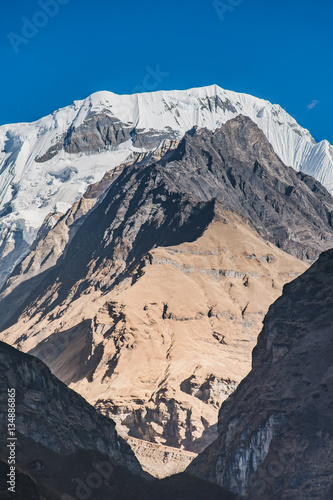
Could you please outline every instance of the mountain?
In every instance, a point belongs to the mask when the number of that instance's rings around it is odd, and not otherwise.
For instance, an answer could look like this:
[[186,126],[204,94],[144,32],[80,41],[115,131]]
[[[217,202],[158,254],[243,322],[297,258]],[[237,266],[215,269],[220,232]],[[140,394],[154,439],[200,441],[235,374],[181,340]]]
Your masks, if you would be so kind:
[[[144,481],[144,474],[130,447],[116,432],[114,422],[98,413],[80,396],[71,390],[54,376],[43,362],[29,355],[20,352],[1,342],[0,347],[0,376],[2,382],[0,396],[1,418],[0,429],[1,437],[0,456],[2,470],[7,462],[10,451],[7,444],[14,445],[12,452],[16,460],[15,466],[17,470],[20,489],[27,488],[37,496],[37,489],[49,499],[60,498],[59,493],[75,496],[75,488],[79,482],[72,479],[77,475],[84,479],[85,471],[94,473],[103,471],[110,476],[115,469],[120,480],[116,479],[116,483],[128,480],[141,485]],[[7,415],[8,400],[15,409],[14,417],[9,432],[7,424]],[[8,483],[4,489],[8,491]]]
[[15,266],[28,251],[44,221],[52,226],[60,215],[67,211],[84,193],[89,185],[100,180],[106,172],[137,155],[153,151],[161,146],[181,139],[187,131],[195,126],[215,130],[231,119],[241,114],[250,118],[261,128],[277,154],[285,164],[316,178],[329,190],[333,190],[333,160],[332,148],[326,140],[316,144],[309,132],[298,125],[296,121],[279,106],[251,96],[224,90],[215,85],[183,91],[158,92],[132,95],[117,95],[110,92],[98,92],[81,101],[76,101],[71,105],[33,123],[5,125],[0,127],[0,254],[1,260],[0,287]]
[[[69,500],[93,498],[97,500],[113,499],[122,500],[131,500],[135,498],[139,500],[169,499],[182,500],[203,500],[208,496],[213,500],[236,500],[236,496],[215,485],[187,474],[178,475],[162,481],[155,481],[143,472],[131,449],[116,432],[114,422],[98,413],[80,396],[60,382],[40,360],[17,350],[0,341],[0,375],[2,382],[0,394],[1,419],[0,424],[0,493],[1,499],[30,500]],[[10,466],[16,468],[11,473],[15,492],[7,490],[10,472],[8,461],[10,455]],[[15,409],[14,420],[12,412],[7,423],[8,402]],[[11,427],[8,432],[8,422],[14,422]]]
[[321,255],[317,262],[301,276],[284,287],[283,295],[270,307],[253,353],[252,371],[222,406],[219,417],[219,438],[199,456],[189,467],[189,471],[224,486],[235,492],[245,495],[248,500],[266,500],[271,497],[277,500],[319,499],[328,500],[333,497],[333,473],[332,469],[333,451],[332,429],[333,425],[333,394],[332,390],[333,358],[333,339],[332,335],[333,313],[333,249]]
[[[10,277],[0,297],[1,339],[42,359],[59,378],[82,395],[101,412],[114,418],[120,434],[198,453],[215,438],[217,414],[220,405],[249,371],[251,352],[261,328],[261,322],[269,306],[280,294],[284,284],[305,271],[311,260],[333,244],[332,216],[333,200],[327,190],[312,178],[283,164],[258,126],[247,117],[238,116],[213,132],[207,129],[191,129],[176,146],[166,147],[149,160],[145,157],[119,167],[87,190],[86,195],[58,220],[52,229],[42,228],[36,244]],[[154,472],[160,478],[163,472],[160,468]]]

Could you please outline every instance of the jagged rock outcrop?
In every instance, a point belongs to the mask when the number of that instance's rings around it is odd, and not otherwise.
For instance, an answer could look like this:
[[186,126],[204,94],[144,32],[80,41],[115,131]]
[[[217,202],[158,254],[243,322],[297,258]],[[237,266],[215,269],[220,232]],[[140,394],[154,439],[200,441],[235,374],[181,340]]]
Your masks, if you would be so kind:
[[333,394],[332,390],[333,356],[333,249],[321,255],[316,263],[300,277],[285,286],[283,294],[270,308],[253,354],[253,366],[251,372],[222,406],[219,417],[219,438],[188,467],[191,473],[218,483],[231,490],[246,495],[247,500],[294,500],[331,499],[333,492],[333,439],[332,435],[333,421]]
[[331,196],[323,186],[312,178],[302,173],[295,174],[294,170],[285,166],[276,156],[270,144],[266,141],[262,132],[248,119],[240,115],[212,134],[205,130],[189,133],[180,145],[174,157],[175,161],[166,164],[166,176],[183,191],[189,191],[200,199],[215,198],[222,201],[224,205],[250,219],[254,227],[265,237],[284,250],[300,258],[315,259],[321,250],[328,248],[332,240],[333,217]]
[[143,469],[153,476],[159,479],[182,473],[197,455],[197,454],[169,446],[165,446],[144,440],[131,437],[127,439],[127,441],[141,464]]
[[36,246],[37,254],[28,255],[1,294],[0,311],[2,339],[43,359],[57,376],[76,390],[101,411],[115,419],[121,434],[198,452],[214,439],[218,407],[250,369],[250,355],[269,305],[279,296],[283,285],[304,271],[308,264],[296,258],[314,258],[333,243],[332,219],[333,201],[328,192],[316,181],[285,166],[277,156],[261,131],[250,119],[241,116],[232,120],[214,133],[204,130],[191,130],[174,151],[169,151],[160,160],[129,165],[119,170],[98,203],[82,219],[65,242],[63,253],[39,274],[30,275],[29,261],[40,263],[44,240],[52,238],[61,223],[68,235],[67,219],[62,219]]
[[142,148],[147,151],[153,151],[161,146],[164,140],[170,141],[178,139],[178,134],[174,131],[170,130],[162,131],[139,129],[132,123],[123,123],[120,119],[105,112],[99,113],[92,111],[87,116],[83,123],[77,127],[71,126],[67,132],[58,142],[54,144],[45,152],[43,156],[35,158],[37,162],[44,162],[51,159],[63,149],[68,153],[72,154],[97,152],[104,149],[113,148],[128,141],[132,141],[134,148]]

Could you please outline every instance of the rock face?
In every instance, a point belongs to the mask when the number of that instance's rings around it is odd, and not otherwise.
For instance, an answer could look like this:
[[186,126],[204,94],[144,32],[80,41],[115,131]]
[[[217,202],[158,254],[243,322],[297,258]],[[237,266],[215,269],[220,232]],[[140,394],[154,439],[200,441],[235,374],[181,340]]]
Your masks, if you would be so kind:
[[131,437],[127,439],[127,441],[138,459],[144,470],[156,478],[161,479],[184,472],[188,465],[196,458],[197,454],[171,447],[162,445]]
[[1,337],[9,343],[42,359],[60,379],[80,393],[100,411],[114,419],[121,434],[198,453],[216,437],[216,421],[219,407],[250,369],[250,354],[261,328],[261,322],[269,306],[280,294],[284,284],[303,272],[308,264],[296,258],[314,258],[333,243],[332,219],[333,205],[331,196],[318,182],[283,165],[258,127],[246,117],[237,117],[215,132],[193,130],[174,148],[165,151],[161,159],[134,163],[118,169],[96,186],[45,234],[41,234],[38,242],[9,279],[1,295],[0,307]]
[[219,417],[219,438],[190,465],[189,471],[219,484],[252,500],[272,498],[279,500],[314,499],[331,499],[333,492],[333,438],[332,434],[333,422],[332,362],[333,356],[332,326],[333,322],[333,250],[322,254],[317,262],[301,276],[284,287],[283,295],[270,308],[253,354],[253,366],[251,372],[222,406]]
[[166,174],[169,180],[183,192],[190,192],[198,198],[204,200],[217,198],[224,206],[248,218],[259,233],[287,252],[304,259],[314,259],[322,249],[329,247],[331,241],[333,224],[332,198],[323,186],[312,178],[302,173],[295,174],[294,170],[285,166],[278,158],[262,132],[253,123],[249,118],[238,116],[213,134],[204,130],[188,134],[179,146],[173,161],[169,160],[166,166]]

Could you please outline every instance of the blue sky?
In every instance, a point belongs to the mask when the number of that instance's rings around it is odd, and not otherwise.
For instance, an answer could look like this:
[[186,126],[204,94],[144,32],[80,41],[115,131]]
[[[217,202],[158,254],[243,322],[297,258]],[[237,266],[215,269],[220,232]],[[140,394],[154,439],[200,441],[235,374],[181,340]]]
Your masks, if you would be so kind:
[[[2,0],[0,26],[1,73],[0,84],[0,124],[21,121],[32,121],[91,93],[100,90],[109,90],[118,93],[129,93],[149,87],[156,89],[182,89],[216,83],[225,89],[248,93],[281,105],[318,140],[327,139],[333,144],[333,128],[331,122],[333,103],[332,81],[333,77],[332,55],[333,51],[332,23],[333,7],[331,0],[281,0],[273,2],[254,0],[220,0],[218,10],[212,0],[171,0],[167,2],[129,0],[125,2],[72,0]],[[158,78],[147,77],[152,72],[158,73]]]

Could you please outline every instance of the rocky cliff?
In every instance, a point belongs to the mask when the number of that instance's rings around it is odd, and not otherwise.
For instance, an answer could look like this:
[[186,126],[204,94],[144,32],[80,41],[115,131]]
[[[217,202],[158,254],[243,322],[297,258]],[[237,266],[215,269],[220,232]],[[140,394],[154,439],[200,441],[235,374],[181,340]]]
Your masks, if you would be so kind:
[[161,479],[182,473],[197,455],[197,454],[176,448],[155,443],[140,439],[130,437],[126,440],[128,442],[143,468],[146,471],[155,477]]
[[[1,295],[0,312],[3,339],[25,351],[29,351],[46,362],[57,376],[84,396],[102,412],[113,417],[122,434],[199,452],[216,437],[216,420],[218,408],[250,369],[250,355],[268,307],[280,294],[284,284],[303,272],[320,251],[330,247],[333,241],[332,219],[333,203],[331,196],[317,181],[284,165],[277,156],[263,133],[250,119],[240,116],[230,121],[214,133],[207,130],[193,130],[161,159],[135,163],[119,169],[109,178],[106,190],[101,190],[97,201],[88,202],[89,197],[61,219],[39,242],[10,278]],[[87,208],[75,216],[80,205]],[[54,257],[50,249],[61,248]]]
[[243,494],[250,500],[273,498],[277,500],[320,499],[331,500],[333,492],[333,473],[332,469],[333,451],[333,394],[332,390],[333,330],[333,250],[322,254],[317,262],[301,276],[284,287],[283,295],[270,308],[253,354],[253,366],[251,372],[222,406],[219,416],[219,438],[189,466],[190,472],[215,482],[235,492]]

